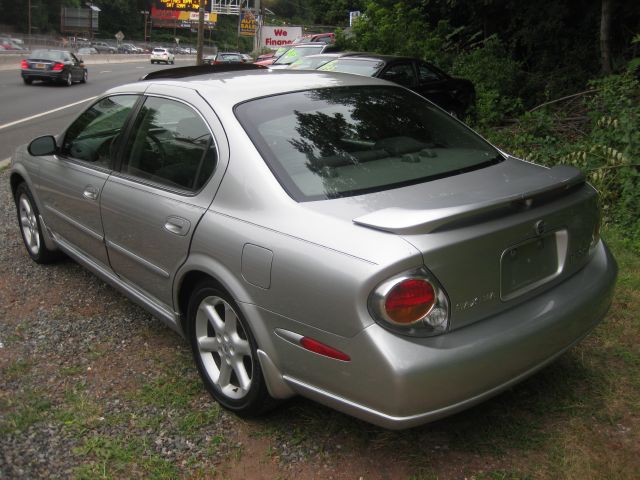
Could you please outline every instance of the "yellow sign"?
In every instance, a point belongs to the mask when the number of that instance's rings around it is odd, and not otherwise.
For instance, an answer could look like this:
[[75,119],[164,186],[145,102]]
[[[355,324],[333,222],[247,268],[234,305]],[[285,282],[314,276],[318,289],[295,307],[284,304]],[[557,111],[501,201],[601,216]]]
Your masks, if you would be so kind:
[[239,32],[240,36],[255,36],[257,28],[257,21],[255,15],[250,11],[243,11],[241,14]]

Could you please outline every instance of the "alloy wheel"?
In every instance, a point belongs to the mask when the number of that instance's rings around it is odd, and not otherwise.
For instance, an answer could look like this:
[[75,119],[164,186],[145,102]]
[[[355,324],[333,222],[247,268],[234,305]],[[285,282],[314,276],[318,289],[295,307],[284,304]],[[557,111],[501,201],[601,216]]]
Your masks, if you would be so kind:
[[195,324],[195,331],[198,353],[205,371],[211,382],[219,391],[222,395],[232,400],[241,400],[248,394],[252,384],[255,366],[248,337],[239,315],[229,303],[220,297],[216,296],[210,296],[203,299],[199,305],[196,315]]
[[20,226],[26,246],[33,255],[37,256],[40,252],[41,244],[40,234],[39,234],[37,217],[29,199],[25,193],[19,196],[19,210]]

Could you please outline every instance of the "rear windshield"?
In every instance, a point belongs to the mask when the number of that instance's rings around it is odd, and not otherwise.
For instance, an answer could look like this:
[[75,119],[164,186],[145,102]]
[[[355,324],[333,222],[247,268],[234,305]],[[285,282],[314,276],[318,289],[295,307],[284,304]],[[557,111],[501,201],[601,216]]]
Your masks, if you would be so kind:
[[65,55],[64,56],[64,52],[60,51],[36,50],[34,50],[29,57],[30,58],[44,60],[63,60]]
[[383,61],[373,60],[366,60],[345,58],[342,58],[331,61],[317,69],[319,70],[336,72],[349,73],[367,76],[373,76],[383,65]]
[[317,54],[321,53],[324,47],[324,44],[320,44],[316,47],[317,46],[294,47],[288,50],[275,61],[274,64],[286,65],[290,64],[294,62],[300,58],[310,55]]
[[163,48],[154,48],[153,52],[156,53],[164,53],[167,51]]
[[501,161],[499,152],[469,129],[416,94],[398,87],[374,86],[328,88],[289,93],[252,100],[236,106],[236,116],[284,189],[298,202],[350,196],[420,183],[477,169]]
[[322,65],[323,65],[335,58],[335,56],[310,55],[312,56],[303,57],[297,60],[288,67],[289,68],[293,69],[312,70],[317,68]]

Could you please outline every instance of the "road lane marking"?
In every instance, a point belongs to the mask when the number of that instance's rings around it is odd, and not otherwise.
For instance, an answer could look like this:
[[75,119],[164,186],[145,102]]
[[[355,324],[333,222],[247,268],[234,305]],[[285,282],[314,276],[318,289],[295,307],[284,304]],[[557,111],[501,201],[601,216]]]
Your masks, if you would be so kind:
[[78,105],[92,100],[98,97],[94,96],[67,105],[34,115],[21,119],[8,123],[0,125],[0,130],[22,123],[44,116]]
[[109,70],[104,70],[106,71],[101,71],[99,72],[100,74],[105,73],[110,73],[113,71]]

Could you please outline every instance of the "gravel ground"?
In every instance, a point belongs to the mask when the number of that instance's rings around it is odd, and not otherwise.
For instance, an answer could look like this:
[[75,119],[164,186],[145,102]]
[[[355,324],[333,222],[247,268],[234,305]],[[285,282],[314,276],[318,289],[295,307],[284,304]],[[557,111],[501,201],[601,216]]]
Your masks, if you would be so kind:
[[[140,308],[68,258],[49,266],[36,265],[27,255],[18,230],[14,206],[9,189],[8,174],[6,170],[0,176],[0,372],[0,478],[65,478],[90,472],[94,460],[121,454],[125,459],[142,454],[169,472],[175,472],[188,462],[192,471],[222,462],[241,446],[229,432],[237,432],[236,418],[220,410],[200,386],[185,342]],[[185,415],[200,413],[192,426],[183,426]]]
[[[637,287],[622,285],[612,308],[611,319],[563,358],[517,387],[477,407],[441,421],[404,432],[387,432],[300,398],[287,402],[265,418],[247,421],[221,410],[206,392],[199,380],[186,342],[136,305],[68,258],[49,266],[36,265],[28,256],[20,238],[6,170],[0,172],[0,479],[76,478],[81,479],[114,478],[335,479],[435,479],[638,478],[638,474],[637,353]],[[636,265],[637,260],[630,255],[626,262]]]
[[[37,265],[28,256],[21,240],[6,170],[0,173],[0,386],[0,478],[48,478],[211,477],[220,473],[225,478],[316,478],[316,472],[334,471],[333,478],[359,478],[346,464],[338,468],[334,458],[344,447],[334,435],[322,436],[312,431],[304,432],[305,426],[316,423],[323,428],[335,419],[368,432],[371,427],[304,400],[294,400],[268,418],[246,422],[220,409],[202,387],[185,341],[135,304],[68,258],[48,266]],[[285,421],[298,416],[296,424]]]

